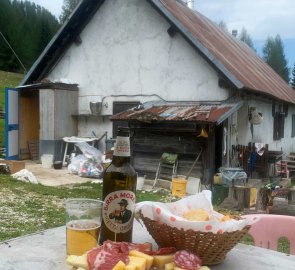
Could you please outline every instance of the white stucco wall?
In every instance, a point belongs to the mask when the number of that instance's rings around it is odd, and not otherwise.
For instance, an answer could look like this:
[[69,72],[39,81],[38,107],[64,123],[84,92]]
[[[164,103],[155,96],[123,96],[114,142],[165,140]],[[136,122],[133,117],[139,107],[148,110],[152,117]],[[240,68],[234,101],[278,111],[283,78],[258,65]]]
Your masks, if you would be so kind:
[[[107,0],[102,6],[88,25],[81,34],[82,44],[78,45],[73,44],[50,74],[49,79],[54,80],[65,78],[71,82],[79,84],[79,114],[89,113],[89,101],[103,101],[102,115],[112,115],[112,101],[137,101],[158,100],[157,95],[166,100],[177,101],[223,100],[229,97],[230,93],[226,90],[218,87],[218,77],[216,73],[202,57],[183,38],[179,33],[172,38],[168,35],[167,30],[170,26],[164,19],[147,1],[137,0]],[[99,135],[106,130],[111,134],[110,122],[107,117],[88,118],[79,117],[79,135],[89,135],[92,129]]]
[[[292,114],[295,114],[295,106],[289,105],[288,108],[288,115],[285,119],[284,128],[284,138],[277,140],[273,141],[273,131],[274,119],[272,115],[272,102],[260,99],[251,99],[246,101],[244,105],[238,112],[237,124],[238,130],[238,143],[244,145],[248,145],[249,142],[258,142],[265,143],[269,145],[269,150],[279,151],[283,151],[287,155],[291,152],[295,152],[295,137],[291,138],[292,124]],[[258,111],[263,114],[263,122],[258,125],[253,125],[253,139],[250,130],[250,123],[247,116],[248,112],[248,107],[256,107]]]

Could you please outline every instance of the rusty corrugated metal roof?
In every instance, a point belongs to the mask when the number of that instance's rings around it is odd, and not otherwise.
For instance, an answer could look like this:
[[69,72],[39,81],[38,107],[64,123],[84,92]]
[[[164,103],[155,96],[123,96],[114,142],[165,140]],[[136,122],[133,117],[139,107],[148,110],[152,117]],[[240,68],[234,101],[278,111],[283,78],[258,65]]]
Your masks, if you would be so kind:
[[184,4],[176,0],[149,0],[186,38],[221,72],[239,89],[247,89],[265,94],[287,102],[295,103],[295,91],[267,64],[247,45],[223,30],[209,19],[198,12],[190,9]]
[[234,112],[238,110],[242,106],[242,102],[235,103],[229,104],[201,104],[195,105],[182,103],[178,103],[168,104],[163,102],[158,104],[136,107],[123,112],[117,114],[111,117],[111,120],[116,121],[139,121],[143,122],[180,121],[198,122],[213,123],[219,124],[223,121]]

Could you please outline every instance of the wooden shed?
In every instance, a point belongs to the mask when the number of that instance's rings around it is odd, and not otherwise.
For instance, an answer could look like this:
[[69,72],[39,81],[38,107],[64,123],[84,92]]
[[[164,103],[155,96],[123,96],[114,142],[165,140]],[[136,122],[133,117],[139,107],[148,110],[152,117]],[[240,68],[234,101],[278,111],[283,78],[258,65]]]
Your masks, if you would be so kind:
[[[208,104],[173,103],[167,104],[160,103],[158,104],[148,104],[137,107],[115,115],[111,119],[114,121],[128,121],[131,132],[132,161],[136,171],[140,174],[144,174],[153,179],[156,173],[161,156],[165,152],[176,154],[178,155],[178,164],[177,173],[187,175],[198,155],[202,148],[201,157],[192,171],[191,176],[201,178],[203,183],[210,183],[213,178],[216,169],[222,165],[222,147],[223,141],[222,130],[223,124],[227,122],[227,118],[242,105],[238,103],[228,104],[222,104],[218,103]],[[167,173],[166,178],[171,178],[171,173]]]
[[17,87],[16,89],[6,89],[7,110],[6,127],[6,139],[7,159],[38,159],[43,154],[53,154],[55,159],[60,159],[62,155],[62,138],[71,134],[77,134],[77,121],[71,116],[78,113],[78,89],[77,85],[61,83],[38,83],[30,85]]

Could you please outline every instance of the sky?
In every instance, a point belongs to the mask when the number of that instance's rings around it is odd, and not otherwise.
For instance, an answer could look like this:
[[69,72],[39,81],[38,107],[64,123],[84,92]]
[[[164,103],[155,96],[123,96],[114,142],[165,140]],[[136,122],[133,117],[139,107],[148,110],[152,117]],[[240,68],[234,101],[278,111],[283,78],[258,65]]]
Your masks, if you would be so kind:
[[221,20],[225,22],[229,31],[237,29],[239,33],[244,26],[253,41],[255,48],[259,55],[262,55],[261,51],[268,37],[275,37],[278,33],[283,41],[285,54],[289,67],[293,68],[295,61],[295,1],[293,0],[229,0],[194,0],[195,9],[213,21],[219,23]]
[[[252,39],[255,48],[258,54],[262,55],[261,51],[267,37],[275,37],[278,33],[283,41],[285,54],[289,67],[293,68],[295,61],[295,0],[210,0],[193,0],[195,9],[213,21],[219,23],[221,20],[225,22],[229,31],[237,29],[239,33],[243,26],[245,28]],[[46,8],[54,15],[58,18],[61,12],[61,8],[63,4],[63,0],[30,0],[37,4]]]

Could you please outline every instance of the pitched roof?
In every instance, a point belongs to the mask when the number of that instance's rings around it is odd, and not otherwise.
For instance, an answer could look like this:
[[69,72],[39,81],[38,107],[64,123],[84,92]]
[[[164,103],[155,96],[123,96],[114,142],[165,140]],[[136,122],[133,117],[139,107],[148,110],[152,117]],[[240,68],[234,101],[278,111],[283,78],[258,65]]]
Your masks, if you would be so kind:
[[111,117],[111,121],[128,121],[153,122],[163,122],[161,121],[170,122],[181,122],[185,121],[192,122],[199,122],[218,125],[226,119],[233,113],[237,111],[242,105],[242,102],[234,103],[207,103],[199,104],[175,102],[176,103],[158,102],[159,103],[153,102],[155,103],[146,103],[141,106],[130,109],[117,114]]
[[189,9],[186,5],[179,1],[175,0],[149,0],[166,18],[174,27],[178,29],[189,42],[196,47],[201,54],[239,89],[245,89],[259,92],[286,102],[295,103],[295,91],[267,64],[248,46],[244,43],[223,30],[217,25],[206,17],[196,11]]
[[[186,40],[192,44],[215,69],[222,74],[237,88],[243,90],[249,90],[263,94],[286,102],[295,103],[295,91],[268,65],[251,49],[245,44],[224,31],[214,23],[198,12],[190,9],[178,0],[147,0],[168,20],[170,24],[182,34]],[[68,20],[53,38],[40,56],[31,68],[20,85],[30,84],[37,82],[47,75],[55,64],[72,42],[76,39],[98,9],[103,4],[104,0],[82,0]]]

